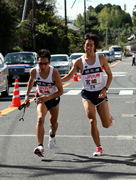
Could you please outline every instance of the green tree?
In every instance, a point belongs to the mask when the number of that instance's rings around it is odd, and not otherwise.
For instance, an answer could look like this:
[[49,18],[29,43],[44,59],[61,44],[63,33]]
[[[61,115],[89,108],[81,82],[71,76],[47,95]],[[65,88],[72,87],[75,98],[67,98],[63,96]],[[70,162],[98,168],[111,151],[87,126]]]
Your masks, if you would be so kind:
[[83,52],[83,46],[82,42],[83,42],[82,38],[80,38],[80,36],[79,32],[77,32],[71,29],[69,29],[68,32],[67,36],[68,36],[70,42],[69,47],[69,51],[70,53],[77,52]]
[[133,9],[133,15],[132,19],[133,23],[133,26],[136,27],[136,4]]
[[103,30],[106,30],[109,26],[109,24],[111,20],[110,12],[110,8],[108,8],[105,6],[98,15],[98,20],[100,24],[100,28]]
[[60,53],[64,53],[68,54],[69,52],[69,40],[65,33],[65,27],[63,26],[55,26],[49,27],[47,23],[43,23],[36,26],[36,44],[37,50],[43,48],[49,49],[52,54]]
[[6,3],[3,1],[1,2],[0,3],[0,25],[1,23],[0,28],[0,52],[1,52],[5,55],[14,45],[16,37],[16,32],[17,28],[16,30],[17,13],[15,8],[11,6],[10,6]]
[[84,35],[84,15],[83,17],[80,13],[78,16],[77,14],[77,17],[74,22],[74,25],[80,28],[80,36],[83,37]]
[[100,4],[95,7],[95,12],[98,14],[104,7],[104,5],[102,4]]
[[[41,3],[37,3],[41,1],[36,0],[36,9],[43,11],[50,12],[54,13],[55,5],[55,0],[42,0]],[[23,19],[22,18],[23,11],[24,7],[25,0],[21,1],[23,0],[9,0],[9,4],[15,7],[17,11],[17,15],[19,20]],[[27,17],[32,9],[32,6],[33,0],[28,0],[27,5],[26,13],[26,17],[25,17],[27,20]]]

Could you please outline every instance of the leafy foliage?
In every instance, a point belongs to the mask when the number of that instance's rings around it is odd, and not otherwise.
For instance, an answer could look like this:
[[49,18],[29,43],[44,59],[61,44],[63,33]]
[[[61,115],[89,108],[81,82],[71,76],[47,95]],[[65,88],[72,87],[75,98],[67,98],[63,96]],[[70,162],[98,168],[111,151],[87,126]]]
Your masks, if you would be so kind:
[[15,41],[16,33],[16,24],[15,24],[17,20],[17,15],[16,15],[17,13],[15,8],[10,6],[4,2],[1,2],[0,5],[0,25],[1,23],[0,28],[0,52],[2,52],[4,56],[13,46]]
[[[55,15],[56,11],[55,4],[56,0],[36,0],[36,37],[35,35],[36,43],[36,50],[43,48],[49,49],[52,54],[59,53],[66,53],[68,54],[74,52],[83,52],[83,48],[82,43],[84,35],[84,14],[78,14],[77,18],[74,21],[74,25],[80,28],[79,32],[69,29],[64,24],[64,19],[60,18]],[[100,46],[103,47],[107,44],[123,44],[127,42],[127,38],[133,33],[136,33],[136,5],[134,6],[133,13],[133,17],[131,18],[130,14],[125,12],[126,6],[123,11],[119,5],[112,5],[109,3],[107,4],[100,4],[94,8],[90,5],[87,9],[86,16],[86,31],[98,35],[100,39]],[[20,45],[23,50],[32,50],[32,36],[33,18],[33,14],[32,1],[28,1],[25,21],[21,21],[24,5],[24,1],[20,0],[9,0],[8,4],[4,3],[4,0],[1,0],[0,7],[0,24],[1,22],[0,31],[0,51],[4,54],[11,50],[15,45],[14,49],[19,50],[20,48],[16,47],[16,41],[20,41]],[[29,25],[29,29],[25,28]]]

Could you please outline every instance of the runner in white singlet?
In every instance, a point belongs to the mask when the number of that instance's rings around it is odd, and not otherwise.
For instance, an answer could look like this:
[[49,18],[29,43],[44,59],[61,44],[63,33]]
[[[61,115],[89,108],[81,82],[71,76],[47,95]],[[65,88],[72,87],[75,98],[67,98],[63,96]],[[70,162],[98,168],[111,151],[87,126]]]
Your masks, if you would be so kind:
[[[85,111],[90,123],[90,131],[97,148],[96,152],[93,153],[94,156],[98,156],[102,155],[103,150],[100,141],[99,132],[97,126],[96,114],[95,110],[95,106],[100,117],[103,127],[108,128],[112,123],[113,125],[113,120],[112,116],[110,116],[107,100],[106,92],[108,89],[112,80],[112,75],[107,59],[103,56],[95,54],[97,48],[99,43],[99,39],[97,35],[87,33],[84,38],[83,46],[84,46],[85,53],[86,54],[76,60],[72,68],[68,74],[64,77],[62,78],[62,82],[65,82],[71,79],[78,69],[81,71],[81,78],[83,86],[82,92],[81,93],[83,104]],[[104,81],[102,68],[103,66],[107,75],[107,80],[106,82]]]
[[58,126],[57,117],[58,119],[59,105],[60,98],[59,96],[63,94],[63,89],[61,80],[59,72],[54,68],[50,65],[50,60],[51,56],[49,51],[45,49],[44,49],[37,51],[37,60],[38,66],[31,69],[30,74],[30,76],[27,87],[27,90],[24,103],[25,102],[27,104],[29,100],[29,94],[33,86],[35,81],[36,81],[36,88],[37,96],[36,94],[37,114],[37,121],[36,130],[38,145],[39,146],[34,149],[34,153],[39,156],[43,156],[44,150],[43,146],[44,134],[44,125],[45,117],[48,111],[49,111],[50,117],[49,115],[50,120],[50,124],[49,139],[48,147],[51,149],[54,148],[55,144],[55,134],[57,130]]

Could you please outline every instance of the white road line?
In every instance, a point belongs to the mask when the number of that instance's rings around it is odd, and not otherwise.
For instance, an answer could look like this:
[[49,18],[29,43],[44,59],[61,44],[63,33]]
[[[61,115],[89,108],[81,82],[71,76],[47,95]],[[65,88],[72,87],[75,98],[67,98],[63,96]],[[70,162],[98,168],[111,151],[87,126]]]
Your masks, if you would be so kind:
[[[131,135],[127,136],[123,135],[119,135],[115,136],[100,136],[100,138],[110,138],[125,139],[136,139],[136,135]],[[83,135],[56,135],[56,137],[61,138],[90,138],[91,136],[92,135],[84,136],[86,135],[81,136]],[[26,134],[22,135],[24,134],[19,135],[15,134],[16,135],[0,135],[0,137],[36,137],[36,135],[30,134]],[[49,137],[49,135],[44,135],[44,137]]]
[[136,88],[132,87],[126,88],[119,87],[121,88],[110,88],[108,89],[119,90],[117,89],[122,90],[122,89],[126,90],[130,89],[131,90],[135,90]]
[[133,95],[133,90],[120,90],[119,95]]
[[[115,77],[122,76],[126,76],[127,74],[127,72],[112,72],[112,76]],[[107,76],[107,74],[104,74],[104,76]]]
[[133,103],[131,104],[136,103],[136,101],[127,101],[124,103]]
[[[25,95],[26,94],[26,90],[22,91],[19,91],[19,95]],[[35,90],[31,90],[30,93],[35,92]],[[13,95],[13,92],[8,94],[11,96]]]
[[[133,95],[133,90],[135,90],[136,88],[109,88],[108,92],[110,90],[120,90],[119,95]],[[82,88],[62,88],[65,90],[70,90],[62,95],[77,95],[81,92]],[[26,93],[26,91],[20,91],[19,94],[21,95],[25,95]],[[29,93],[31,93],[35,92],[35,90],[33,90]],[[9,93],[10,96],[14,95],[12,94],[14,93]]]
[[112,72],[112,74],[127,74],[129,72]]
[[80,90],[71,90],[67,92],[62,95],[77,95],[82,91]]
[[122,114],[122,117],[136,117],[136,114]]
[[[116,77],[125,76],[127,75],[119,74],[114,74],[111,76]],[[104,74],[104,76],[108,76],[106,75]]]
[[[130,90],[128,89],[133,90],[135,90],[136,88],[135,87],[123,88],[122,87],[118,88],[114,87],[116,88],[111,88],[110,86],[109,90]],[[65,87],[62,89],[66,90],[64,89],[68,90],[66,89],[73,90],[79,90],[77,89],[82,90],[82,88],[65,88]]]

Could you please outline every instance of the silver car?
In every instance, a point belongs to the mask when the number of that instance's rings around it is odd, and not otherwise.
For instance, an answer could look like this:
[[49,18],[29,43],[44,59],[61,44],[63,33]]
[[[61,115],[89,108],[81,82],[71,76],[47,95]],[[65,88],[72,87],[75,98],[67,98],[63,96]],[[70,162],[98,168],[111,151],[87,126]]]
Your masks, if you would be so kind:
[[72,66],[72,64],[70,60],[68,55],[66,54],[54,54],[56,55],[51,55],[51,61],[50,65],[57,69],[58,70],[60,74],[67,74],[70,70]]
[[8,96],[9,92],[9,88],[8,77],[9,79],[8,73],[8,69],[3,56],[0,52],[0,90],[1,96]]
[[13,82],[15,82],[15,79],[18,79],[19,82],[27,82],[29,79],[29,75],[30,75],[29,73],[31,68],[35,67],[37,64],[36,53],[34,52],[12,52],[14,53],[10,53],[6,54],[5,59],[5,61],[8,67],[9,79],[9,85],[12,85]]
[[70,55],[70,59],[72,62],[73,65],[76,60],[78,58],[84,55],[84,53],[73,53]]
[[102,51],[102,52],[110,64],[113,60],[111,59],[110,52],[111,51],[106,50]]

